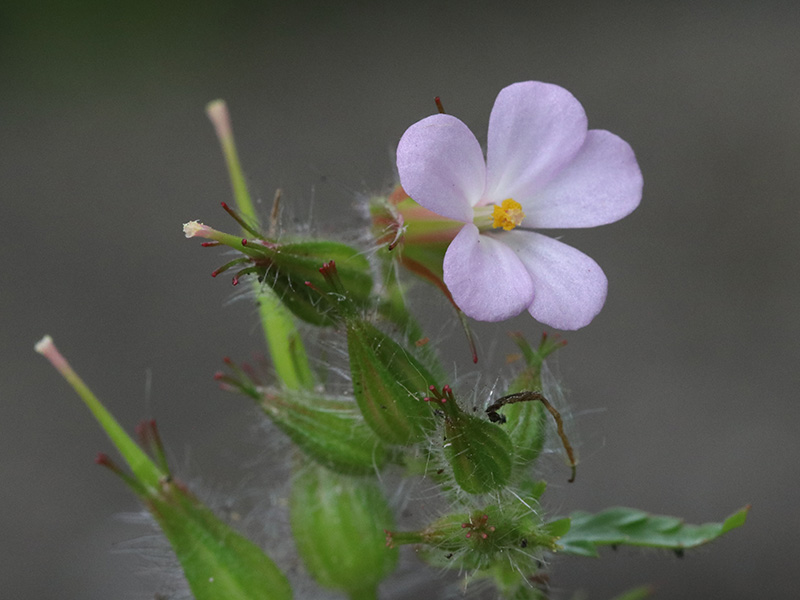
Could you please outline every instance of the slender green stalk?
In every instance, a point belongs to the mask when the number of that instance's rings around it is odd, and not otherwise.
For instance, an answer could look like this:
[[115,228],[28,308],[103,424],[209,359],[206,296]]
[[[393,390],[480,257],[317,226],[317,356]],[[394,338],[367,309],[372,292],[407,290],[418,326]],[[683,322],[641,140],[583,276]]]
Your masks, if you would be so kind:
[[[266,340],[267,348],[278,376],[289,389],[311,388],[314,384],[314,378],[310,368],[306,351],[291,314],[272,290],[255,282],[256,291],[258,295],[259,314]],[[215,128],[227,165],[233,193],[239,212],[254,225],[258,226],[258,220],[238,158],[229,115],[225,102],[217,99],[207,106],[207,113]]]
[[157,487],[160,479],[165,475],[146,454],[131,438],[72,368],[60,353],[49,336],[45,336],[35,347],[36,351],[46,357],[57,370],[73,388],[96,419],[125,460],[138,479],[144,484],[153,488]]

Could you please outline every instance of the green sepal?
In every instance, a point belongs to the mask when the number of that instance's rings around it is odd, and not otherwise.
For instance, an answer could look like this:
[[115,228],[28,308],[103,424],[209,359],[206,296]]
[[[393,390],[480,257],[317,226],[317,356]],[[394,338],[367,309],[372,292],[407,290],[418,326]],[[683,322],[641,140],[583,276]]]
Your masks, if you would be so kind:
[[288,600],[292,598],[292,592],[287,578],[260,548],[227,526],[185,489],[172,481],[166,481],[162,484],[160,493],[142,499],[160,526],[175,551],[195,600],[264,600]]
[[508,435],[499,426],[460,411],[445,417],[444,432],[444,452],[456,481],[463,490],[471,494],[479,494],[491,492],[503,488],[509,481],[512,468],[513,447]]
[[379,244],[385,244],[392,247],[391,256],[406,269],[423,279],[433,284],[455,305],[451,295],[443,280],[443,259],[449,245],[463,226],[463,223],[445,218],[419,205],[407,195],[398,185],[388,198],[374,198],[370,207],[373,224],[373,233]]
[[690,525],[675,517],[652,515],[636,509],[618,507],[608,509],[596,514],[577,512],[569,516],[572,523],[570,531],[559,540],[560,552],[583,556],[598,557],[598,546],[607,545],[613,546],[626,545],[666,549],[672,550],[680,554],[685,550],[705,544],[744,524],[750,507],[748,506],[731,515],[723,523],[708,523],[701,525]]
[[381,580],[391,573],[397,565],[398,550],[386,546],[384,531],[393,527],[393,515],[385,496],[375,480],[349,477],[329,470],[315,464],[308,464],[299,469],[292,483],[290,502],[290,519],[295,543],[308,571],[322,586],[347,592],[352,598],[376,598],[376,589]]
[[354,394],[365,420],[385,443],[401,445],[422,441],[435,427],[432,411],[424,401],[425,394],[434,381],[423,365],[399,344],[367,322],[359,320],[350,320],[347,325],[347,340]]
[[388,451],[365,421],[356,403],[350,398],[333,397],[310,391],[278,390],[263,389],[260,405],[273,422],[293,440],[308,457],[333,470],[349,474],[369,474],[382,467],[388,459]]
[[256,263],[255,271],[260,281],[271,287],[287,308],[300,319],[315,325],[324,326],[336,323],[338,316],[329,303],[321,297],[320,292],[329,292],[329,285],[319,271],[325,263],[334,262],[343,287],[347,292],[347,300],[356,308],[364,308],[370,304],[373,284],[369,262],[362,253],[343,243],[324,240],[314,240],[303,242],[281,244],[273,251],[260,250],[268,257],[260,264]]

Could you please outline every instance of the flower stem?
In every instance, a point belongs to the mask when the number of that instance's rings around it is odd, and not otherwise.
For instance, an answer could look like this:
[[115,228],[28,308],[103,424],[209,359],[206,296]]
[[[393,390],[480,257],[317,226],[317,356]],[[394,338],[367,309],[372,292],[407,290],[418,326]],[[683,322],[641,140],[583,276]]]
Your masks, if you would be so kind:
[[[265,336],[267,348],[278,376],[289,389],[311,388],[314,384],[314,378],[309,365],[307,353],[292,316],[272,290],[255,282],[254,286],[258,295],[259,313]],[[225,157],[233,193],[239,212],[253,225],[257,227],[258,220],[238,157],[227,107],[223,100],[215,100],[207,106],[207,114],[214,127]]]

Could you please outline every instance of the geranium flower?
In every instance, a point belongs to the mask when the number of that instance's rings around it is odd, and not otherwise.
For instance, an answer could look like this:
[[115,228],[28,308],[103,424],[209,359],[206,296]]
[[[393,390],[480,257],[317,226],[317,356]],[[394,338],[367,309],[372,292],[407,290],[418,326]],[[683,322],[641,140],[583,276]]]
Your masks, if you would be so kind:
[[631,147],[619,137],[605,130],[587,130],[587,118],[581,105],[568,91],[556,85],[532,81],[513,84],[500,91],[490,115],[486,161],[476,138],[461,120],[446,114],[436,114],[415,123],[402,135],[396,154],[401,187],[419,204],[439,215],[465,223],[447,249],[443,263],[444,281],[458,306],[470,317],[484,321],[503,321],[527,309],[536,320],[559,329],[577,329],[588,324],[601,310],[607,294],[607,278],[595,261],[581,252],[532,229],[593,227],[617,221],[632,212],[641,201],[642,177]]

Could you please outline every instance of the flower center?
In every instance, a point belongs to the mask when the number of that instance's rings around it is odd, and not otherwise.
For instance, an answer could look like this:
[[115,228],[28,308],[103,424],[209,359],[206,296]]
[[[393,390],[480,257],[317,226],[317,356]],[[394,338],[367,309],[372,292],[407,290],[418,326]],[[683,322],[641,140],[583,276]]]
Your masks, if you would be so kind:
[[522,206],[513,199],[509,198],[502,201],[500,205],[494,205],[492,215],[493,221],[492,228],[498,228],[502,227],[505,231],[509,231],[520,225],[525,217]]

